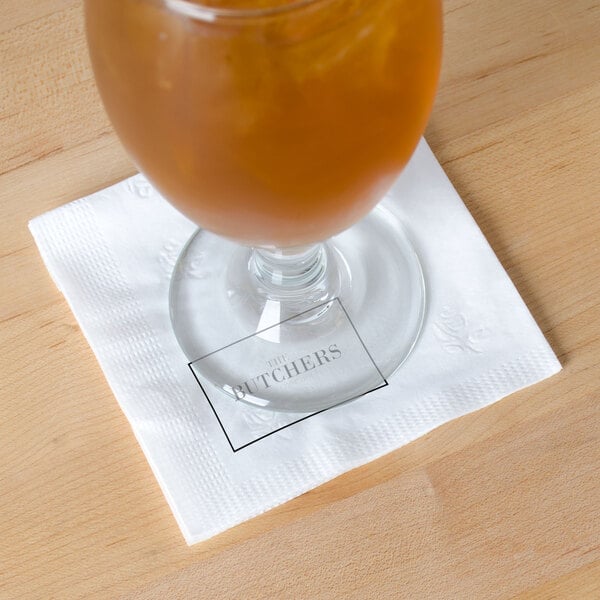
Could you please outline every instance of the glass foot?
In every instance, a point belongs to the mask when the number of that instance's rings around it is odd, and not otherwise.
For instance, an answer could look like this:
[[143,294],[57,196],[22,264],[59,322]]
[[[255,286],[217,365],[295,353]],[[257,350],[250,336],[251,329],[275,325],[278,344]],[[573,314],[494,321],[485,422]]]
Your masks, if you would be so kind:
[[[302,284],[297,289],[277,287],[277,273],[268,271],[269,265],[256,251],[200,229],[191,239],[179,257],[171,280],[170,311],[174,332],[198,379],[220,397],[272,410],[305,413],[319,411],[363,395],[386,384],[388,379],[409,356],[420,334],[425,310],[425,285],[419,260],[398,219],[381,203],[363,220],[344,232],[303,252],[306,268],[297,275]],[[267,281],[262,277],[267,269]]]

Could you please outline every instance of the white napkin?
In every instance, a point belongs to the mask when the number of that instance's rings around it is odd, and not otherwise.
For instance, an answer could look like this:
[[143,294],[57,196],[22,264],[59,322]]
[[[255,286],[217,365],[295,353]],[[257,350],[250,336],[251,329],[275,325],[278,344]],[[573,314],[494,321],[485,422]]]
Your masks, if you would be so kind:
[[387,386],[359,399],[285,427],[280,414],[242,407],[245,426],[257,439],[267,431],[276,431],[235,452],[195,378],[171,330],[168,312],[169,277],[180,250],[196,227],[159,196],[141,175],[33,219],[29,225],[48,270],[66,298],[102,368],[150,464],[188,544],[197,543],[299,495],[343,473],[398,448],[451,419],[487,405],[559,371],[561,366],[494,254],[424,141],[386,200],[406,224],[422,260],[428,283],[429,303],[424,331],[414,353]]

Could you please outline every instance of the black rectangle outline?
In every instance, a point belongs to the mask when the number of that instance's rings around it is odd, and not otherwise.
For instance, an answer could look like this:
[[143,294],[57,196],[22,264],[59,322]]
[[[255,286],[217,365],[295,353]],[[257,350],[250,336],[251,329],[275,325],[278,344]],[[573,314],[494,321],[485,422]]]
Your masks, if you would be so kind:
[[[312,417],[342,405],[353,401],[385,387],[389,385],[367,348],[339,298],[336,297],[331,300],[316,306],[252,334],[226,345],[219,349],[206,354],[188,363],[188,366],[213,412],[233,452],[235,453],[265,438]],[[334,302],[337,301],[345,315],[359,341],[384,383],[371,390],[345,400],[343,400],[333,405],[310,414],[261,436],[237,448],[234,447],[220,418],[210,398],[192,367],[194,363],[214,354],[280,325],[286,322],[297,318],[305,314],[316,310]]]

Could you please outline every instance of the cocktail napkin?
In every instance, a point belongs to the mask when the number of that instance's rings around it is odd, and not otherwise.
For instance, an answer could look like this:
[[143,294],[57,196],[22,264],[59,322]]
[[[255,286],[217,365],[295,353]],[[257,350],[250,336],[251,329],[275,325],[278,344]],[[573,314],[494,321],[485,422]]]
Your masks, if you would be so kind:
[[[423,334],[411,357],[386,386],[356,400],[300,420],[239,404],[238,424],[225,424],[199,385],[171,330],[168,305],[169,278],[180,250],[196,227],[167,203],[141,175],[32,219],[29,226],[52,278],[66,298],[142,448],[188,544],[202,541],[399,447],[451,419],[487,405],[560,371],[560,365],[510,280],[424,140],[385,201],[406,226],[419,252],[427,278],[428,307]],[[226,428],[245,428],[245,444],[234,445]]]

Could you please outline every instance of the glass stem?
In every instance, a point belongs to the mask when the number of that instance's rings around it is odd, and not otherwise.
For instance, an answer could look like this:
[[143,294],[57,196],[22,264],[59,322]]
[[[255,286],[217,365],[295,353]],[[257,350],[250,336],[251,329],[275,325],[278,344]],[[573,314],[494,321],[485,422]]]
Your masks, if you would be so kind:
[[310,291],[314,291],[327,285],[328,257],[325,245],[321,243],[312,245],[290,248],[273,248],[253,247],[249,263],[249,268],[261,287],[268,296],[274,299],[281,299],[299,297]]

